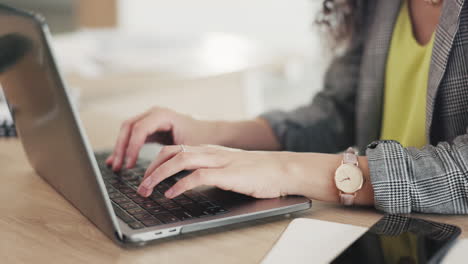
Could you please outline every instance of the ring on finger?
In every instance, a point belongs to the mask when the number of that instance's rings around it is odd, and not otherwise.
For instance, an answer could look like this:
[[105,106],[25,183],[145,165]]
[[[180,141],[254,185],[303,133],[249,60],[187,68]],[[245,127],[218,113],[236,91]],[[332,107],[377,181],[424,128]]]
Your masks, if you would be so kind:
[[179,152],[187,152],[187,151],[186,147],[182,144],[180,145],[181,151]]

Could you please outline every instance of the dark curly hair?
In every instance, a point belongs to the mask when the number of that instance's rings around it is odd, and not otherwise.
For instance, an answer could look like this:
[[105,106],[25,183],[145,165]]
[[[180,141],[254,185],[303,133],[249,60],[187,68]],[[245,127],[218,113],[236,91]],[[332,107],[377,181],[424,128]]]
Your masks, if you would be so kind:
[[322,8],[315,20],[315,22],[326,35],[331,42],[333,49],[347,44],[352,37],[359,33],[361,26],[362,11],[365,0],[324,0],[322,4]]

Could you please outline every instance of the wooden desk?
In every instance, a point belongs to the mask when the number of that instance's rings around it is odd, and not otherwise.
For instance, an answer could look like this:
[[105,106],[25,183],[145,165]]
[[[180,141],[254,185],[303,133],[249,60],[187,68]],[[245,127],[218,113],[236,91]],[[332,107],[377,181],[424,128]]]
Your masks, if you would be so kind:
[[[293,217],[304,217],[357,225],[368,227],[380,218],[381,214],[370,208],[349,209],[336,205],[314,202],[312,210],[301,213],[293,214],[291,218],[279,217],[275,219],[260,220],[188,235],[181,239],[176,239],[138,249],[126,250],[119,247],[112,242],[39,177],[33,171],[28,164],[18,140],[2,140],[0,142],[0,162],[2,182],[0,186],[0,253],[2,263],[97,263],[258,263],[271,248]],[[93,147],[111,147],[120,122],[121,121],[87,112],[83,116]],[[454,224],[463,228],[463,237],[468,237],[468,222],[466,216],[435,216],[425,215],[421,217]]]

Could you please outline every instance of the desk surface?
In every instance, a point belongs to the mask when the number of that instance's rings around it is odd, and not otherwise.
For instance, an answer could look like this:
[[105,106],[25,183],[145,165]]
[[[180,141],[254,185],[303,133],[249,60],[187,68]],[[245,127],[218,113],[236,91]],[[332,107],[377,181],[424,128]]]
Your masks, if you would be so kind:
[[[369,227],[382,216],[379,212],[369,208],[348,209],[337,205],[314,202],[312,209],[302,213],[293,214],[290,218],[282,217],[239,224],[189,235],[182,239],[176,239],[138,249],[126,250],[120,248],[111,241],[39,177],[35,173],[28,164],[19,141],[0,139],[0,162],[2,181],[0,188],[0,254],[3,263],[48,263],[52,260],[61,263],[145,263],[149,262],[166,263],[180,263],[184,262],[197,263],[258,263],[274,244],[293,217],[305,217]],[[98,116],[92,113],[83,113],[83,119],[94,148],[111,147],[120,121]],[[421,217],[457,225],[463,228],[463,237],[468,237],[468,223],[465,216],[443,216],[417,215]],[[101,120],[106,120],[104,127]]]

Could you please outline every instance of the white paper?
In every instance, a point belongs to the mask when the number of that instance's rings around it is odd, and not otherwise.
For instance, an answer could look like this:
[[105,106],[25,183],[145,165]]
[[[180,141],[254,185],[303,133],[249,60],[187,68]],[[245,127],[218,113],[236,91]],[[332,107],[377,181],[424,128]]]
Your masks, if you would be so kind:
[[261,264],[275,264],[294,263],[298,264],[305,263],[328,263],[360,236],[367,231],[367,228],[356,226],[317,220],[311,219],[299,218],[292,221],[272,249],[264,259]]
[[442,263],[447,264],[449,264],[468,263],[467,257],[468,249],[468,239],[461,239],[456,242],[456,243],[450,250],[443,260]]
[[[274,246],[262,262],[262,264],[305,263],[328,263],[365,232],[367,228],[356,226],[303,218],[299,218],[292,221]],[[459,239],[443,259],[441,263],[448,264],[467,263],[468,239]]]

